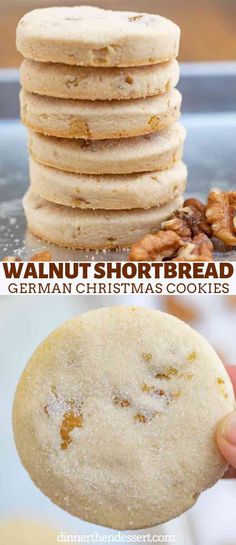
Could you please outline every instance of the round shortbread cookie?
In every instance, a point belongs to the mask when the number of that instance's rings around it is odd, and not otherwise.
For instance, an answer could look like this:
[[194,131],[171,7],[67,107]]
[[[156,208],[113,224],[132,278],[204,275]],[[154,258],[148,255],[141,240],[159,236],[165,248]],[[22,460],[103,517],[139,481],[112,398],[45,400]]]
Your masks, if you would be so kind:
[[20,69],[20,78],[22,87],[27,91],[41,95],[58,98],[89,100],[114,100],[143,98],[150,96],[158,95],[168,91],[177,85],[179,78],[179,66],[176,60],[162,64],[145,67],[133,68],[99,68],[70,66],[62,64],[40,63],[29,60],[24,60]]
[[63,324],[47,337],[33,354],[19,382],[14,401],[13,422],[16,445],[22,462],[34,482],[51,500],[71,514],[93,523],[122,530],[150,527],[164,522],[181,514],[195,503],[200,493],[215,483],[227,470],[227,463],[217,449],[215,435],[218,422],[234,409],[234,397],[232,385],[221,361],[214,350],[203,337],[183,322],[172,316],[152,309],[114,306],[88,312]]
[[31,11],[20,20],[17,30],[17,49],[27,58],[42,62],[50,62],[63,63],[71,65],[98,66],[139,66],[160,63],[176,58],[179,50],[180,30],[176,24],[166,18],[156,15],[130,12],[105,10],[96,7],[86,6],[78,6],[74,7],[54,7]]
[[161,207],[157,207],[147,210],[137,209],[126,211],[82,210],[51,203],[32,193],[32,191],[28,191],[23,199],[23,203],[29,229],[33,234],[42,239],[60,246],[75,249],[101,249],[128,248],[145,234],[158,231],[162,222],[169,218],[171,214],[182,206],[184,198],[180,197]]
[[160,130],[174,123],[180,117],[181,95],[178,90],[173,89],[163,95],[130,101],[85,101],[50,98],[33,94],[22,90],[20,94],[21,110],[21,119],[26,126],[38,132],[53,136],[68,138],[80,138],[93,140],[129,137],[147,134]]
[[120,210],[137,208],[148,209],[157,206],[161,206],[182,195],[186,189],[187,169],[184,163],[180,161],[174,164],[170,169],[158,172],[123,175],[83,175],[65,172],[49,167],[43,165],[31,158],[30,163],[30,174],[31,190],[42,198],[54,203],[77,208],[86,209]]
[[67,139],[52,137],[30,131],[29,142],[29,147],[31,155],[40,163],[68,172],[73,172],[81,174],[129,174],[137,172],[148,172],[156,170],[163,170],[170,167],[182,157],[183,147],[186,131],[180,124],[176,123],[170,127],[161,131],[149,135],[136,137],[128,139],[119,139],[100,141],[94,141],[75,139]]
[[38,523],[29,521],[30,522],[15,519],[4,522],[0,526],[0,543],[3,545],[55,545],[57,542],[57,537],[59,533]]

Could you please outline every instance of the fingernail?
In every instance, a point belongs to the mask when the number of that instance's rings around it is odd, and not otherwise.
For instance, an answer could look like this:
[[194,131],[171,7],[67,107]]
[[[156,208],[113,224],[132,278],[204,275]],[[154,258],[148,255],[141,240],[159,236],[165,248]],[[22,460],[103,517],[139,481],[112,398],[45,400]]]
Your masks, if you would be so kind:
[[221,425],[221,433],[225,440],[231,444],[236,446],[236,412],[233,412],[228,416],[224,419]]

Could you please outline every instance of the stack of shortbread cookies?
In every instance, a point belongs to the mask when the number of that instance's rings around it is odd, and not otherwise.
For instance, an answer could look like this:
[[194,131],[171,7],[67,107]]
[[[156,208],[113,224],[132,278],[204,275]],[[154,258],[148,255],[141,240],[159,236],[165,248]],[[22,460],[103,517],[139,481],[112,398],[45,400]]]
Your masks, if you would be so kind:
[[26,14],[20,22],[17,31],[17,48],[25,57],[21,69],[21,115],[23,123],[29,128],[30,168],[30,188],[23,200],[29,230],[40,238],[65,247],[87,249],[120,248],[128,247],[146,233],[158,231],[161,223],[182,205],[187,175],[186,167],[181,160],[185,131],[177,121],[180,115],[181,95],[175,88],[179,78],[179,67],[176,59],[179,47],[180,30],[173,22],[156,15],[109,11],[87,6],[40,9]]

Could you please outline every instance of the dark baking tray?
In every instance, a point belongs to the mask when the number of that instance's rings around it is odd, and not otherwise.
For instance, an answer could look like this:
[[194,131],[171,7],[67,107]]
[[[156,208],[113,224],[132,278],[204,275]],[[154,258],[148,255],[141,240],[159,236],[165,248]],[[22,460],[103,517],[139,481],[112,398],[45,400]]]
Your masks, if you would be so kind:
[[[183,64],[181,68],[181,79],[178,86],[183,96],[182,121],[188,130],[184,157],[189,169],[188,186],[188,194],[204,198],[212,187],[220,187],[226,190],[231,189],[236,189],[236,63],[217,63]],[[97,252],[73,251],[59,248],[44,243],[33,236],[27,231],[21,201],[28,184],[27,134],[25,128],[19,123],[19,116],[18,95],[19,91],[18,70],[0,70],[0,228],[0,259],[6,255],[19,255],[24,259],[28,259],[32,253],[46,249],[50,251],[54,260],[120,260],[127,259],[127,252]],[[231,251],[216,255],[218,259],[235,260],[235,254]]]

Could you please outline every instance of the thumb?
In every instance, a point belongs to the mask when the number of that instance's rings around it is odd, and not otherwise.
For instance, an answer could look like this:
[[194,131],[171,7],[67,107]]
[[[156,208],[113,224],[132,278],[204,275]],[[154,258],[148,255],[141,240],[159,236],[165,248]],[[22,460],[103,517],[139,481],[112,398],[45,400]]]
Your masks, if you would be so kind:
[[229,463],[232,467],[236,469],[236,412],[234,412],[229,415],[223,419],[223,420],[219,425],[217,431],[217,444],[219,449],[224,457]]

